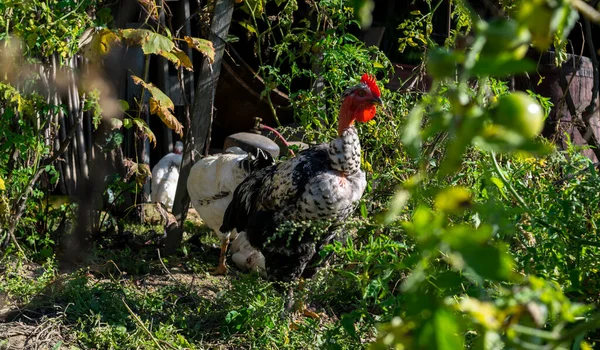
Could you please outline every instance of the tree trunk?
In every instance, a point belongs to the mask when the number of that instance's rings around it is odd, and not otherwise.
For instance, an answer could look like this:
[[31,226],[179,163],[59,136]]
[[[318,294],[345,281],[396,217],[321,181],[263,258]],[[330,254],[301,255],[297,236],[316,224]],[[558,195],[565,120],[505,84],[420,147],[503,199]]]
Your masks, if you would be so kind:
[[[77,127],[75,142],[78,151],[79,171],[80,179],[89,179],[88,161],[87,150],[85,143],[84,130],[84,125],[82,121],[75,126]],[[83,120],[84,114],[84,104],[79,95],[79,91],[76,82],[76,77],[74,73],[75,69],[81,68],[76,57],[72,57],[70,65],[71,70],[70,75],[72,80],[70,86],[72,92],[74,104],[73,119],[76,120]],[[85,99],[85,93],[82,97]]]
[[195,159],[195,152],[202,154],[207,142],[212,121],[212,115],[215,93],[219,77],[224,50],[226,44],[222,37],[226,39],[231,21],[234,4],[234,0],[217,0],[212,16],[209,40],[213,43],[215,50],[215,59],[212,65],[204,60],[198,79],[192,111],[192,121],[191,126],[186,122],[186,136],[184,153],[173,209],[173,213],[179,225],[172,225],[167,228],[167,236],[165,240],[164,254],[173,254],[181,243],[183,232],[183,226],[189,205],[189,196],[187,192],[187,179]]

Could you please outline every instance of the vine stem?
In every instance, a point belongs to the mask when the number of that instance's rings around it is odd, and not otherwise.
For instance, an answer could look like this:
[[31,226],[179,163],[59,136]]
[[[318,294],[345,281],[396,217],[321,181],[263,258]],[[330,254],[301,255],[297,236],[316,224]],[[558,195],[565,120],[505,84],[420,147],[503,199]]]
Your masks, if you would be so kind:
[[259,124],[259,127],[263,129],[267,130],[275,134],[275,136],[279,138],[282,142],[288,149],[288,150],[292,157],[295,157],[295,154],[292,149],[289,148],[290,145],[289,144],[285,138],[275,129],[269,126],[263,124]]
[[493,161],[494,167],[496,171],[500,177],[505,186],[508,188],[511,193],[524,208],[528,211],[530,211],[530,209],[526,202],[523,199],[517,192],[509,181],[505,176],[496,158],[495,153],[496,152],[491,152],[491,157]]
[[134,320],[140,327],[149,337],[153,342],[156,345],[157,349],[163,350],[156,338],[153,335],[144,324],[137,314],[136,315],[130,307],[129,307],[124,298],[122,298],[122,300],[123,304],[130,314]]
[[[269,86],[266,81],[268,77],[265,77],[265,82],[266,94],[267,102],[273,117],[278,126],[282,126],[277,115],[277,113],[273,103],[271,99],[270,94],[272,90]],[[262,56],[261,37],[268,32],[260,33],[260,35],[257,31],[257,43],[258,51],[257,49],[258,54],[257,54],[259,61],[261,67],[264,66]],[[252,8],[248,3],[248,9],[250,9],[250,13],[253,20],[254,28],[258,28],[258,24],[256,18],[255,12],[257,8],[256,7]],[[269,23],[269,30],[272,30]]]

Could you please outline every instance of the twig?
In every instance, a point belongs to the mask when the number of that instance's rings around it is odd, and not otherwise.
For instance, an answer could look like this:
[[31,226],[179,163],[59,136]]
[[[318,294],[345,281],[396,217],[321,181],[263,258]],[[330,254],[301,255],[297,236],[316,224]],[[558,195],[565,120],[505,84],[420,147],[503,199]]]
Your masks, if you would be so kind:
[[596,107],[596,103],[600,87],[598,65],[597,53],[594,44],[592,34],[591,26],[589,20],[586,18],[584,18],[585,30],[585,36],[593,68],[593,84],[591,100],[589,104],[586,108],[582,116],[582,118],[589,128],[589,122],[594,113]]
[[268,130],[276,135],[288,149],[288,150],[292,157],[295,157],[295,154],[292,149],[289,148],[290,145],[289,144],[285,138],[275,129],[266,125],[262,124],[259,124],[259,127],[262,129]]
[[600,23],[600,12],[597,11],[591,6],[582,0],[572,0],[571,5],[581,13],[584,15],[584,18],[587,22],[587,20],[591,20],[597,23]]
[[[159,260],[163,268],[171,280],[172,279],[177,285],[181,286],[191,293],[192,286],[194,281],[195,275],[189,285],[189,286],[184,285],[181,281],[177,280],[171,273],[164,263],[163,264],[162,258],[160,253],[160,249],[157,249],[157,252]],[[197,300],[196,296],[193,294],[191,295],[192,299]]]
[[[586,172],[590,170],[589,167],[585,169],[583,169],[573,174],[569,174],[569,175],[562,178],[553,182],[554,187],[555,186],[559,186],[563,184],[565,182]],[[592,164],[592,166],[596,168],[599,167],[600,167],[600,162],[597,162]]]
[[171,279],[175,282],[179,284],[179,281],[174,278],[174,277],[169,270],[165,265],[163,261],[160,253],[160,249],[157,249],[158,259],[162,266],[164,270]]
[[516,191],[512,185],[505,176],[497,161],[496,157],[494,152],[491,152],[491,157],[493,161],[494,167],[499,176],[500,176],[501,180],[511,193],[521,205],[524,208],[528,211],[530,211],[530,209],[528,205]]
[[157,340],[147,328],[143,323],[141,319],[134,313],[122,297],[122,301],[124,305],[130,314],[136,322],[144,331],[150,338],[154,343],[159,350],[163,350],[163,348]]

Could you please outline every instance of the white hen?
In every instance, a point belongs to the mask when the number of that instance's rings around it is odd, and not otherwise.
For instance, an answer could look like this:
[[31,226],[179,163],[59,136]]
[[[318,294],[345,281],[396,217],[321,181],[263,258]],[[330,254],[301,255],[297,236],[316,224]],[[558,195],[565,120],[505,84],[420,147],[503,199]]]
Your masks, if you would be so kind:
[[245,232],[241,231],[236,238],[232,240],[230,247],[232,254],[232,259],[239,268],[243,270],[248,270],[259,273],[263,277],[267,277],[264,256],[260,251],[250,245]]
[[[235,147],[229,149],[224,153],[206,157],[195,163],[190,172],[187,183],[187,188],[192,204],[206,225],[214,231],[221,241],[221,251],[218,265],[212,273],[217,274],[224,274],[228,271],[225,262],[227,249],[229,242],[237,237],[238,233],[234,230],[223,234],[219,229],[222,224],[225,211],[232,199],[232,195],[236,187],[252,172],[273,164],[274,160],[270,154],[259,149],[256,156],[247,153]],[[238,244],[241,255],[235,256],[239,261],[242,256],[249,257],[253,252],[244,250],[243,245]]]
[[183,142],[177,141],[173,152],[166,155],[156,164],[152,170],[151,195],[152,202],[160,202],[170,211],[172,208],[176,191],[179,174],[179,170],[182,160]]

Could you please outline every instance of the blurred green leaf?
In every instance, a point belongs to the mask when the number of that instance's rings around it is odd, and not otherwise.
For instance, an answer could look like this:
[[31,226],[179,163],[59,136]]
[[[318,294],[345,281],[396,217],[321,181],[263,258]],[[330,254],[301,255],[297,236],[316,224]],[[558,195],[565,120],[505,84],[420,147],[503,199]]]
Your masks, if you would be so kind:
[[406,205],[407,202],[410,197],[410,192],[404,189],[399,189],[394,195],[390,201],[389,208],[385,212],[378,216],[377,220],[385,225],[387,225],[395,221]]
[[352,4],[354,9],[355,16],[359,21],[363,30],[367,29],[371,26],[372,20],[372,12],[375,6],[374,0],[352,0]]
[[508,280],[512,273],[512,268],[514,264],[512,259],[505,249],[496,246],[485,244],[479,244],[473,240],[464,240],[458,244],[454,244],[453,249],[460,253],[466,265],[482,278],[494,281],[504,281]]
[[430,75],[437,79],[452,78],[456,73],[456,64],[462,61],[462,54],[456,52],[444,47],[435,47],[429,51],[427,62],[427,70]]
[[497,55],[492,57],[481,57],[475,64],[471,70],[472,74],[479,77],[492,76],[500,78],[511,75],[520,74],[528,72],[532,72],[536,70],[536,64],[532,61],[528,59],[515,59],[501,55]]
[[[450,136],[443,159],[440,166],[439,173],[443,176],[453,173],[458,170],[462,162],[463,155],[473,139],[480,131],[484,123],[485,119],[478,115],[469,116],[466,112],[464,116],[455,116],[454,129]],[[471,108],[479,108],[475,106]]]
[[454,186],[445,188],[436,196],[435,201],[435,208],[440,211],[447,213],[457,213],[462,211],[470,207],[472,203],[472,196],[469,190],[463,187],[459,186]]
[[462,331],[459,326],[460,321],[453,312],[445,308],[438,308],[434,313],[428,322],[425,323],[419,335],[418,340],[419,348],[426,349],[451,350],[464,349],[464,345]]
[[418,104],[411,111],[406,122],[406,123],[402,137],[402,144],[406,147],[407,151],[411,156],[415,158],[419,155],[421,148],[422,143],[421,134],[421,125],[425,110],[422,105]]

